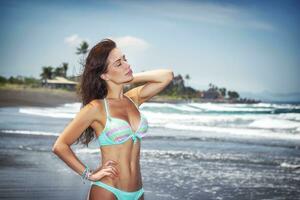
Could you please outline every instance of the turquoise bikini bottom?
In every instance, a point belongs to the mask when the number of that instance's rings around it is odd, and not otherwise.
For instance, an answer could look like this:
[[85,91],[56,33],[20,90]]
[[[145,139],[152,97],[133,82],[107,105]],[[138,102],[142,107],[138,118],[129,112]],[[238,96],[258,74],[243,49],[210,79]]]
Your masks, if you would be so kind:
[[108,190],[114,194],[118,200],[137,200],[143,195],[144,191],[144,189],[142,188],[137,191],[133,192],[129,192],[117,189],[117,188],[111,186],[104,183],[100,181],[95,181],[97,182],[91,182],[91,185],[96,185],[100,187],[104,188]]

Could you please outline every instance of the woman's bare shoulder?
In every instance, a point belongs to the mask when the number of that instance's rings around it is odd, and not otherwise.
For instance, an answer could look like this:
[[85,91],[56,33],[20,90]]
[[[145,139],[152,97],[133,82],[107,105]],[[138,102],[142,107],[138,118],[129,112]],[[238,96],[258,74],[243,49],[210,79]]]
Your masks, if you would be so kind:
[[104,108],[103,101],[102,99],[95,99],[91,101],[86,105],[88,105],[92,108],[90,109],[94,109],[98,111],[103,112]]

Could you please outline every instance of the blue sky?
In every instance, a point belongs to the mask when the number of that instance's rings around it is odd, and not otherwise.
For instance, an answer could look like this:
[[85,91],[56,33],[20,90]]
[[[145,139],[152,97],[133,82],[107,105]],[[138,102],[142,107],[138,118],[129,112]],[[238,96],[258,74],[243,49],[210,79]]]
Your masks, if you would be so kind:
[[105,37],[113,38],[125,54],[134,71],[136,72],[161,68],[172,68],[176,74],[188,74],[192,77],[188,84],[198,89],[207,89],[209,83],[232,90],[243,92],[300,93],[300,60],[299,23],[300,15],[298,11],[300,7],[299,1],[73,1],[13,1],[1,1],[1,29],[0,37],[2,46],[0,54],[0,74],[6,77],[20,75],[39,77],[42,66],[60,66],[62,62],[69,62],[68,75],[80,72],[79,56],[75,54],[77,45],[83,40],[87,40],[91,47]]

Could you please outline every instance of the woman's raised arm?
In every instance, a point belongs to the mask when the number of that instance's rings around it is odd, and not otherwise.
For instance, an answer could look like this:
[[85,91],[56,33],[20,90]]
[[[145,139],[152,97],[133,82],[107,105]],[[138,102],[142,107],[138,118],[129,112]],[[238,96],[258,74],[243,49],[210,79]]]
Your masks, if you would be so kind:
[[128,83],[146,82],[146,84],[136,87],[132,89],[125,93],[130,96],[140,105],[163,90],[173,79],[174,75],[172,70],[168,69],[157,69],[159,70],[154,70],[137,73],[133,74],[134,79]]

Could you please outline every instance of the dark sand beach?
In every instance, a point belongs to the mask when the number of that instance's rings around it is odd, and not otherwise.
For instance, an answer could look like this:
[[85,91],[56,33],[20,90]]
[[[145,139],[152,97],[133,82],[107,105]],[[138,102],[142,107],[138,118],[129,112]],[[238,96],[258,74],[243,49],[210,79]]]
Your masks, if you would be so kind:
[[[80,177],[64,164],[56,155],[51,152],[51,148],[56,138],[57,137],[51,136],[28,135],[20,134],[9,134],[0,132],[0,175],[1,179],[0,186],[0,199],[29,200],[36,199],[51,200],[55,199],[68,200],[83,200],[87,197],[90,187],[89,182],[83,183]],[[91,166],[95,167],[99,164],[99,160],[95,154],[91,154],[91,156],[84,154],[78,154],[79,159]],[[147,199],[156,199],[148,189],[146,189],[147,195]],[[81,148],[80,144],[72,146],[74,151]]]
[[[46,139],[45,136],[32,136],[1,134],[1,145],[0,158],[1,162],[0,169],[0,173],[1,181],[0,186],[1,190],[0,195],[0,199],[55,199],[84,199],[88,190],[88,185],[84,185],[76,175],[67,170],[65,172],[58,170],[58,165],[62,165],[52,153],[49,148],[55,139],[55,137]],[[48,148],[43,151],[41,150],[37,151],[33,151],[24,144],[29,145],[28,141],[30,141],[36,145],[43,143]]]
[[[54,89],[40,88],[24,88],[26,89],[18,88],[0,88],[0,107],[23,106],[38,106],[42,107],[44,106],[48,107],[61,105],[67,103],[80,102],[80,99],[75,92]],[[149,102],[162,102],[177,103],[185,101],[183,100],[169,99],[161,97],[153,97]]]
[[77,96],[75,92],[64,91],[58,90],[54,90],[43,88],[37,88],[35,89],[31,88],[23,89],[19,88],[15,89],[10,89],[0,88],[0,107],[17,106],[57,106],[61,104],[68,103],[79,102],[79,98]]

